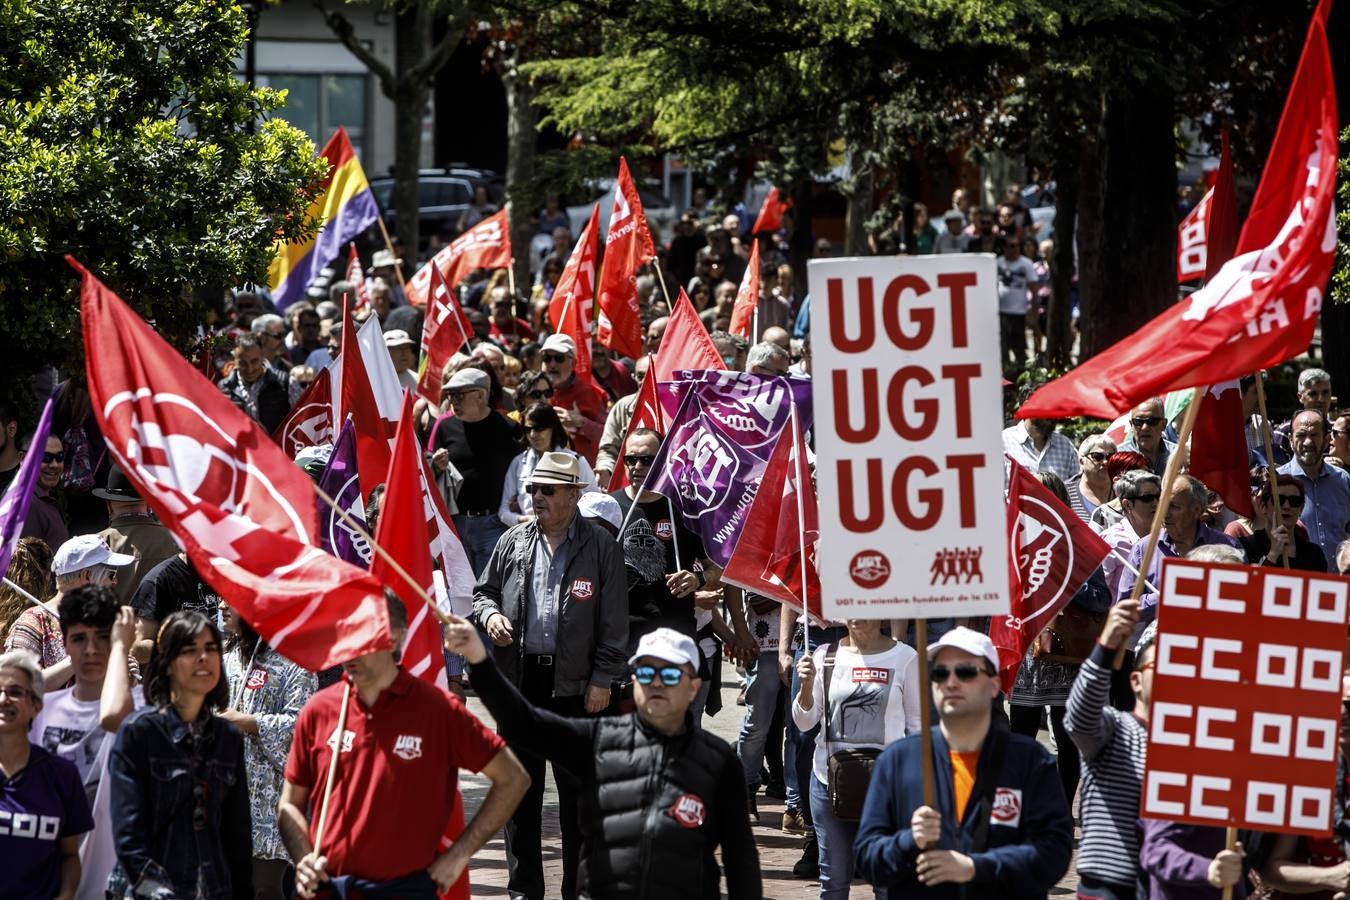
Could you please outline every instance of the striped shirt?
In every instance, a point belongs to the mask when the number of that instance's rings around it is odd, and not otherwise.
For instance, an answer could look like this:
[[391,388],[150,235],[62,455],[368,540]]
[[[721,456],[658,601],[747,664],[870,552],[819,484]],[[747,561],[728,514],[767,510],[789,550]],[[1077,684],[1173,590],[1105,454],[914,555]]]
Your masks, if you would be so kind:
[[1132,889],[1136,881],[1140,848],[1136,825],[1138,819],[1147,748],[1147,727],[1132,714],[1113,709],[1108,702],[1114,652],[1098,645],[1083,665],[1073,685],[1066,706],[1064,725],[1081,754],[1080,814],[1082,834],[1077,863],[1078,874]]

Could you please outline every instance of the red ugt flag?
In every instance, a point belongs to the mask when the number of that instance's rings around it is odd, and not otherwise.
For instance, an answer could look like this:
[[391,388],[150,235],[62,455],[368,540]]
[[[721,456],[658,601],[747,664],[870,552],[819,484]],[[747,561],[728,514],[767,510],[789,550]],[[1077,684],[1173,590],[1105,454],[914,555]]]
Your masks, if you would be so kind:
[[158,517],[184,545],[195,569],[251,626],[282,654],[312,672],[391,646],[382,587],[374,576],[319,550],[316,500],[311,481],[266,434],[77,261],[66,258],[82,277],[82,320],[91,407],[114,458]]
[[1221,160],[1214,184],[1178,227],[1177,278],[1179,282],[1200,278],[1211,279],[1233,254],[1238,234],[1235,188],[1228,132],[1225,128],[1222,134]]
[[425,308],[431,288],[431,270],[439,271],[449,286],[455,286],[474,269],[482,268],[491,269],[505,268],[510,265],[512,256],[507,209],[502,209],[466,231],[441,250],[407,282],[406,293],[410,304]]
[[302,394],[286,418],[278,427],[272,436],[286,455],[293,459],[302,448],[334,442],[333,412],[331,378],[328,368],[323,368]]
[[642,338],[636,289],[637,270],[646,262],[655,258],[656,254],[639,195],[630,175],[625,159],[621,156],[613,208],[608,227],[605,253],[598,289],[598,338],[603,345],[631,359],[642,354]]
[[1274,141],[1235,254],[1206,285],[1132,335],[1036,392],[1018,411],[1017,418],[1058,418],[1081,414],[1109,420],[1150,397],[1181,389],[1223,382],[1288,360],[1306,350],[1317,324],[1336,245],[1333,210],[1337,142],[1335,91],[1325,30],[1329,0],[1322,0],[1314,15]]
[[556,331],[571,338],[576,346],[575,375],[582,383],[589,382],[592,370],[590,337],[594,298],[595,264],[598,230],[598,214],[599,206],[597,202],[556,284],[549,307],[549,317]]
[[1252,514],[1250,479],[1240,385],[1238,381],[1232,380],[1213,385],[1208,391],[1198,412],[1192,433],[1189,472],[1218,494],[1232,511],[1249,518]]
[[421,340],[422,370],[417,386],[417,394],[439,408],[444,367],[459,349],[469,343],[473,332],[471,324],[459,305],[447,281],[434,266],[429,266],[430,302]]
[[745,272],[734,304],[729,329],[730,333],[752,341],[751,332],[754,311],[758,304],[760,288],[759,262],[759,240],[752,240],[752,248]]
[[778,187],[772,187],[766,196],[752,228],[752,234],[758,234],[766,231],[775,232],[782,227],[782,215],[791,205],[790,201],[780,201]]
[[999,654],[1001,678],[1005,692],[1011,692],[1019,665],[1028,647],[1053,620],[1111,551],[1108,545],[1085,523],[1024,467],[1010,459],[1007,518],[1009,582],[1013,599],[1009,615],[991,620],[989,635]]
[[726,365],[688,297],[681,288],[657,353],[648,374],[647,378],[656,382],[665,382],[673,380],[673,372],[680,370],[724,370]]

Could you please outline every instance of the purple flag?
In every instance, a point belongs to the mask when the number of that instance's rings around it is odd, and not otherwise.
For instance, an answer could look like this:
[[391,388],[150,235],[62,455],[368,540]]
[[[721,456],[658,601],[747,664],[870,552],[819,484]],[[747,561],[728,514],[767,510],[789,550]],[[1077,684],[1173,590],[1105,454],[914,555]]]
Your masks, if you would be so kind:
[[812,424],[811,379],[797,376],[762,376],[740,372],[717,370],[680,370],[674,373],[677,381],[658,383],[658,396],[668,415],[675,414],[687,394],[697,392],[704,412],[718,422],[725,434],[742,447],[767,460],[791,415],[791,399],[795,398],[802,431],[808,433]]
[[[333,499],[349,515],[364,526],[364,503],[361,493],[358,473],[355,432],[352,421],[349,417],[342,425],[328,463],[319,481],[319,487]],[[363,568],[369,567],[373,552],[370,542],[345,522],[325,503],[321,510],[320,531],[321,544],[324,550],[344,561]]]
[[24,456],[16,476],[0,499],[0,575],[5,574],[21,535],[37,480],[51,425],[53,410],[53,400],[49,399],[41,416],[28,451]]

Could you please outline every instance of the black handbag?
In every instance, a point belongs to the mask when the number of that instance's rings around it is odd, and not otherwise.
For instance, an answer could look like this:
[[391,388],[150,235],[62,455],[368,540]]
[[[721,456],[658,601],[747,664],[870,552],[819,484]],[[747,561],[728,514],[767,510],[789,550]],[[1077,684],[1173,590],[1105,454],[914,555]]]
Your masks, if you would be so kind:
[[[851,748],[832,753],[827,761],[827,794],[833,814],[842,822],[856,822],[860,820],[872,772],[881,750],[874,748]],[[821,725],[825,730],[824,738],[828,740],[829,697],[830,679],[838,646],[836,642],[829,645],[823,661],[823,685],[825,722]]]

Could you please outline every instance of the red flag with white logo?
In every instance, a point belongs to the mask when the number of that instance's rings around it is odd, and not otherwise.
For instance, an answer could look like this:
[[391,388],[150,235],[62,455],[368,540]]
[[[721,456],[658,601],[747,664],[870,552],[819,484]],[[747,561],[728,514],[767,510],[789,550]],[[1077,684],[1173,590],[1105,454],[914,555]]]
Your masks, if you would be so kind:
[[999,654],[1003,691],[1010,693],[1020,664],[1028,647],[1065,607],[1110,551],[1109,546],[1078,516],[1024,467],[1009,458],[1010,467],[1007,514],[1009,583],[1013,600],[1009,614],[991,619],[989,635]]
[[1231,511],[1250,518],[1253,513],[1241,391],[1239,381],[1233,380],[1214,385],[1209,390],[1197,414],[1192,433],[1188,472],[1218,494]]
[[1283,362],[1305,351],[1316,327],[1336,246],[1334,206],[1337,128],[1335,93],[1325,29],[1329,0],[1322,0],[1316,11],[1256,195],[1233,256],[1204,286],[1132,335],[1037,391],[1018,411],[1018,418],[1057,418],[1079,415],[1110,419],[1150,397],[1176,390],[1226,381]]
[[630,358],[635,358],[642,353],[642,336],[636,286],[637,272],[643,264],[655,258],[656,254],[639,195],[631,176],[625,159],[621,157],[615,191],[615,197],[605,242],[605,252],[598,287],[598,314],[597,333],[601,344]]
[[169,346],[147,324],[71,256],[66,259],[82,275],[82,320],[91,408],[112,456],[163,524],[182,542],[195,569],[250,625],[283,655],[313,672],[390,646],[388,620],[379,579],[319,550],[317,506],[312,483],[265,432]]
[[656,379],[651,375],[655,364],[649,358],[648,374],[640,385],[633,413],[620,445],[620,456],[607,489],[613,491],[627,486],[628,480],[625,467],[622,462],[622,454],[629,438],[636,429],[643,428],[649,429],[665,435],[668,425],[668,418],[658,396]]
[[591,354],[591,326],[593,311],[599,203],[597,202],[555,286],[549,306],[549,317],[556,331],[571,338],[576,346],[575,375],[584,383],[590,379],[592,369]]
[[1177,276],[1179,282],[1202,278],[1211,279],[1233,254],[1237,241],[1238,229],[1235,187],[1228,132],[1225,128],[1222,134],[1222,145],[1220,163],[1213,186],[1185,218],[1178,229]]
[[507,209],[502,209],[464,232],[439,252],[407,281],[406,294],[410,303],[419,307],[425,307],[431,292],[431,270],[439,271],[449,286],[454,287],[474,269],[498,269],[510,266],[512,256]]
[[752,249],[742,281],[739,287],[732,313],[729,332],[751,341],[751,332],[754,312],[758,304],[760,289],[760,259],[759,240],[752,240]]
[[368,307],[370,303],[368,290],[363,268],[360,261],[354,242],[349,244],[349,259],[345,274],[345,279],[354,285],[356,294],[356,303],[353,310],[359,312]]
[[417,394],[438,408],[440,403],[444,368],[456,352],[469,343],[473,333],[472,326],[456,299],[450,285],[437,269],[428,265],[430,273],[430,300],[421,340],[422,369],[417,386]]
[[333,442],[336,436],[332,417],[333,413],[330,371],[326,368],[321,370],[302,394],[286,418],[273,434],[273,438],[280,446],[285,454],[293,459],[302,448]]
[[342,362],[340,380],[340,409],[343,417],[350,416],[355,433],[358,465],[362,497],[367,499],[390,465],[389,430],[377,404],[349,310],[344,307],[342,326]]
[[647,377],[658,382],[673,380],[673,372],[680,370],[725,370],[726,365],[688,297],[681,287],[674,309],[669,317],[667,327]]
[[777,187],[772,187],[766,196],[752,228],[752,234],[759,234],[763,232],[775,232],[782,227],[782,217],[784,213],[790,206],[790,201],[780,201],[780,193]]

